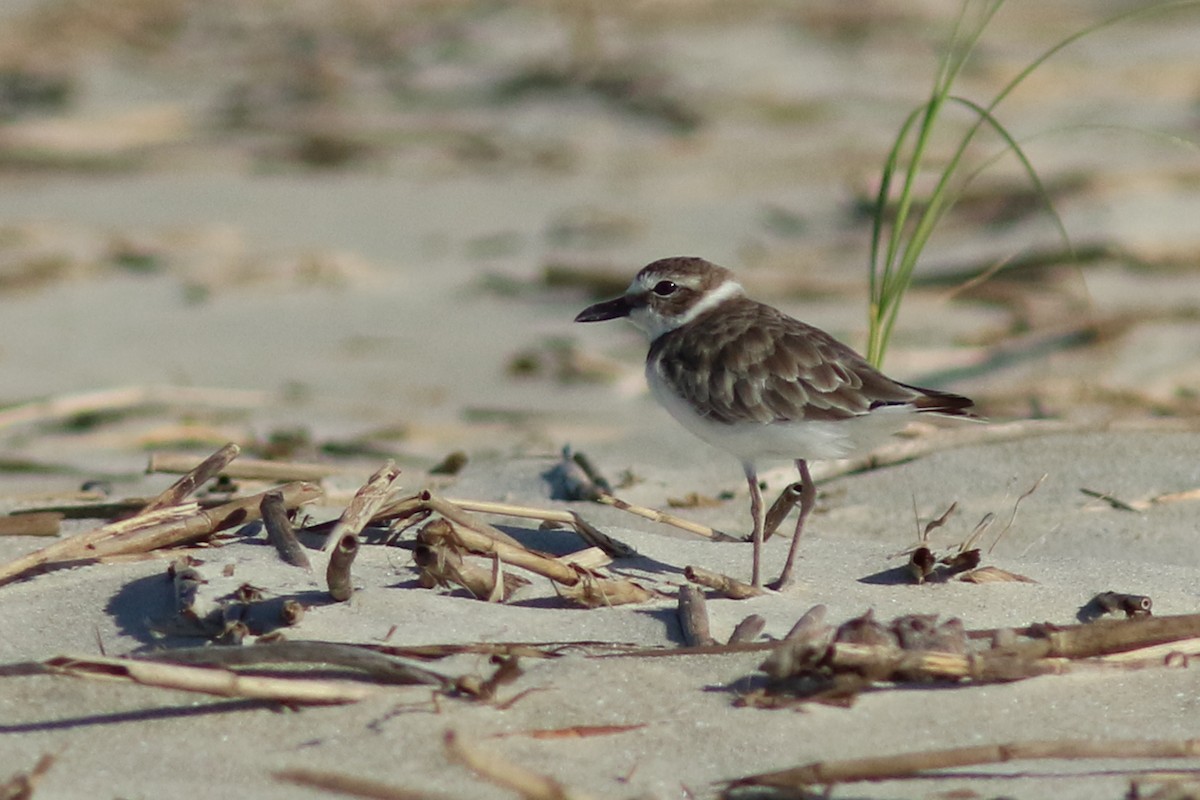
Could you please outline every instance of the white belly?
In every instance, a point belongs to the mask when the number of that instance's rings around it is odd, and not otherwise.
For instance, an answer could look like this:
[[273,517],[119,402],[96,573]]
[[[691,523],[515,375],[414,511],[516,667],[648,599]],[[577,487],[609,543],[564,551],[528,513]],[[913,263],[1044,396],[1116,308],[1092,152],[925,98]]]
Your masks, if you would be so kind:
[[653,396],[679,422],[696,436],[714,446],[732,454],[745,464],[753,464],[761,460],[824,460],[846,458],[877,446],[895,433],[903,429],[915,411],[906,406],[886,406],[860,416],[838,421],[804,420],[763,424],[755,423],[725,424],[705,418],[668,388],[654,369],[647,367],[646,376]]

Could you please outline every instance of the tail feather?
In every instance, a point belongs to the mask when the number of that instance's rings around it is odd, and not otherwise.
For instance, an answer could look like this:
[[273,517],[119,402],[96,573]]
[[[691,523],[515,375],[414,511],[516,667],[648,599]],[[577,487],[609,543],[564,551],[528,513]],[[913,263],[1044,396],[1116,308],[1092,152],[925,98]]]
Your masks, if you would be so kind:
[[974,418],[978,416],[969,410],[974,406],[974,402],[968,398],[957,394],[904,384],[899,384],[921,394],[909,403],[919,412]]

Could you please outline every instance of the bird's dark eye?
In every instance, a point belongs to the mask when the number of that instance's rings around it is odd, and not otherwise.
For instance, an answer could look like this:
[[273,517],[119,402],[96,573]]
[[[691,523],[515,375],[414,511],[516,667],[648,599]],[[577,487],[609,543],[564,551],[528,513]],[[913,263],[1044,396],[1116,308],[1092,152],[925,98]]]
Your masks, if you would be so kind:
[[673,282],[666,280],[658,282],[653,288],[652,291],[659,296],[668,296],[677,290],[677,285]]

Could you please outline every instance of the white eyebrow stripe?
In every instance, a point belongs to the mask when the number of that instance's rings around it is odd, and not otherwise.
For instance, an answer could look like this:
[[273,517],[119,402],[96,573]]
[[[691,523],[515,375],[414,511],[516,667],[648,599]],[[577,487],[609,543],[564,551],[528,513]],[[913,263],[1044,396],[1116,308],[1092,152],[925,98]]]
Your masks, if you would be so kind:
[[687,324],[702,314],[714,308],[727,300],[744,294],[744,288],[735,280],[726,280],[702,297],[699,301],[677,318],[676,327]]

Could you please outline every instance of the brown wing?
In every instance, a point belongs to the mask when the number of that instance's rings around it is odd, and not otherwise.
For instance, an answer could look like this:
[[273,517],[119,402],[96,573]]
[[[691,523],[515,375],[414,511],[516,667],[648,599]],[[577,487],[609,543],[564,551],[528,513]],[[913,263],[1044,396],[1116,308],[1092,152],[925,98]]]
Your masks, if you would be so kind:
[[916,409],[959,414],[971,401],[952,395],[930,392],[893,381],[869,365],[860,355],[822,331],[789,317],[771,307],[744,298],[722,304],[720,310],[704,314],[685,327],[665,334],[653,342],[648,359],[655,361],[667,385],[698,409],[707,409],[709,419],[725,423],[748,422],[767,423],[790,420],[837,420],[864,414],[879,406],[912,404]]

